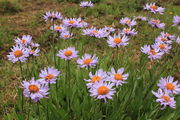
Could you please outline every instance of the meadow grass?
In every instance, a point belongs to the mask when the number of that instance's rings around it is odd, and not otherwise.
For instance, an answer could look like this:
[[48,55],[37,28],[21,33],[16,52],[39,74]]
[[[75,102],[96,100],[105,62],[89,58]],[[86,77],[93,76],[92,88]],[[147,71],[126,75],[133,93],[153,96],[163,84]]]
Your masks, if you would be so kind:
[[[124,27],[118,23],[121,17],[131,17],[141,15],[151,18],[158,18],[167,24],[164,31],[172,34],[179,35],[180,31],[176,27],[172,27],[172,17],[180,13],[180,8],[171,2],[159,2],[160,5],[166,8],[164,15],[154,15],[142,10],[142,6],[149,0],[142,1],[132,0],[126,1],[110,0],[102,0],[93,6],[95,7],[85,9],[79,7],[79,4],[68,2],[56,2],[40,0],[39,4],[45,5],[50,3],[54,7],[40,8],[32,12],[32,16],[28,14],[31,12],[25,12],[22,5],[22,12],[17,13],[11,17],[7,13],[5,16],[1,16],[0,20],[2,27],[0,29],[0,46],[2,57],[0,60],[0,76],[2,80],[0,82],[0,101],[2,101],[0,108],[0,118],[10,120],[14,119],[21,120],[27,119],[52,120],[60,119],[69,120],[73,119],[88,120],[106,119],[109,120],[153,120],[157,119],[162,120],[174,120],[179,118],[180,97],[176,96],[175,100],[177,101],[176,109],[167,108],[163,110],[160,110],[160,105],[155,101],[156,99],[152,93],[152,90],[157,90],[157,84],[161,77],[166,77],[170,75],[174,76],[177,81],[180,77],[180,65],[179,60],[180,50],[179,45],[174,43],[169,54],[164,55],[161,60],[151,62],[140,50],[141,46],[154,43],[154,39],[159,35],[162,30],[153,28],[145,22],[139,23],[135,28],[138,32],[137,36],[131,38],[128,46],[119,49],[117,54],[115,49],[109,47],[105,39],[100,39],[84,36],[81,35],[82,31],[81,29],[74,29],[72,30],[74,34],[73,39],[65,41],[56,36],[54,45],[56,51],[72,46],[76,48],[79,52],[78,56],[82,56],[84,53],[95,54],[99,57],[99,62],[95,68],[87,70],[78,67],[75,60],[70,61],[70,66],[68,79],[70,83],[70,88],[65,84],[67,69],[67,61],[62,60],[59,58],[53,59],[53,50],[50,45],[52,44],[52,33],[49,29],[50,25],[45,23],[42,19],[42,14],[48,10],[59,10],[64,16],[71,17],[81,17],[92,26],[102,27],[106,25],[111,25],[121,29]],[[6,56],[14,43],[13,39],[23,34],[29,34],[33,36],[34,41],[39,43],[41,48],[40,56],[29,60],[28,63],[23,64],[23,77],[29,80],[33,77],[38,78],[40,70],[48,66],[53,66],[62,72],[58,79],[58,90],[54,84],[51,86],[49,98],[41,100],[40,102],[30,104],[29,99],[25,99],[24,112],[21,111],[21,95],[20,97],[21,75],[18,64],[13,64],[8,61]],[[125,73],[129,73],[129,76],[127,80],[128,83],[117,89],[117,92],[113,98],[106,103],[104,103],[89,96],[89,93],[86,87],[86,82],[82,79],[88,79],[88,75],[90,71],[94,73],[97,70],[101,68],[105,71],[110,71],[111,66],[117,69],[123,67],[125,68]],[[9,24],[14,20],[19,20],[18,17],[25,19],[24,24],[22,19],[16,24]],[[30,1],[28,5],[39,5]],[[19,3],[23,5],[27,2],[23,1]]]

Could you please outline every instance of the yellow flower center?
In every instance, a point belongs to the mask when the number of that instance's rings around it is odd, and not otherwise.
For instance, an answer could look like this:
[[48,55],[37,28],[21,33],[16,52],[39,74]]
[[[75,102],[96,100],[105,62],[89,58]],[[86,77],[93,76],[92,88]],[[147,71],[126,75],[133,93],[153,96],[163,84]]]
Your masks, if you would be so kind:
[[31,85],[28,87],[30,92],[33,93],[37,93],[39,90],[39,88],[35,85]]
[[122,74],[115,74],[114,77],[115,80],[123,80]]
[[161,38],[162,41],[167,41],[167,38]]
[[98,31],[97,30],[93,30],[92,33],[93,34],[98,34]]
[[154,55],[158,54],[156,53],[155,50],[150,50],[150,52]]
[[164,44],[160,44],[159,47],[160,49],[164,49],[165,47],[165,45]]
[[64,35],[65,38],[68,38],[70,36],[68,35]]
[[101,80],[101,77],[97,76],[94,76],[91,78],[91,82],[94,83]]
[[76,21],[73,20],[69,21],[69,24],[74,24],[75,22]]
[[167,83],[165,86],[166,88],[170,90],[174,90],[174,86],[175,87],[172,83]]
[[88,58],[89,59],[86,59],[82,62],[87,65],[91,63],[92,61],[92,59]]
[[21,40],[23,44],[27,41],[25,40]]
[[17,57],[21,57],[23,54],[24,53],[20,50],[16,50],[14,53],[14,56]]
[[55,27],[56,30],[60,30],[63,29],[59,26]]
[[68,50],[64,52],[64,55],[67,56],[71,56],[72,55],[72,51],[70,50]]
[[130,32],[130,29],[126,29],[123,31],[127,32]]
[[46,80],[50,80],[54,78],[54,75],[50,74],[48,74],[45,78]]
[[162,96],[161,98],[162,98],[167,102],[171,101],[170,100],[170,97],[166,96]]
[[122,42],[121,38],[115,38],[114,41],[114,43],[118,44]]
[[158,8],[158,6],[154,5],[153,5],[149,7],[152,9],[155,10],[159,9]]
[[109,92],[109,88],[106,87],[106,86],[102,86],[98,88],[98,94],[101,95],[105,95]]

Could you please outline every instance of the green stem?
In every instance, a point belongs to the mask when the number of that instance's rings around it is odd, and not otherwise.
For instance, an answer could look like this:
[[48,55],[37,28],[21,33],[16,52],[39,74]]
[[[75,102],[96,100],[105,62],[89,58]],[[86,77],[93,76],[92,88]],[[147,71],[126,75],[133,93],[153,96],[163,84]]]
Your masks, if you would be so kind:
[[[23,113],[24,103],[23,90],[22,88],[21,93],[21,98],[22,96],[21,101],[22,99],[21,104],[22,111]],[[21,73],[21,79],[23,80],[24,79],[23,75],[23,71],[22,64],[19,60],[19,64]]]

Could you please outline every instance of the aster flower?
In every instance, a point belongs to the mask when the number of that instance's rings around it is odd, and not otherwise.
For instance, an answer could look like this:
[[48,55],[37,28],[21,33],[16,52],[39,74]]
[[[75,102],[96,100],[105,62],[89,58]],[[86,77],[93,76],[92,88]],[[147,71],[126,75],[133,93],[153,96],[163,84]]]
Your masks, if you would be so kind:
[[43,16],[44,19],[47,23],[47,21],[51,21],[51,22],[58,19],[62,19],[63,18],[61,14],[62,13],[56,12],[52,11],[54,12],[47,11],[49,12],[46,12]]
[[108,43],[110,47],[117,47],[115,46],[119,47],[122,46],[126,46],[128,44],[128,40],[130,40],[126,37],[128,36],[123,35],[122,37],[119,33],[118,35],[114,34],[114,36],[109,36],[107,42]]
[[176,43],[180,44],[180,38],[178,36],[176,42]]
[[90,92],[90,96],[92,96],[97,99],[103,99],[105,102],[106,104],[107,100],[108,99],[112,99],[112,97],[116,92],[113,87],[115,85],[112,83],[100,82],[96,82],[93,86],[89,91]]
[[162,42],[166,44],[171,44],[172,42],[172,40],[167,38],[168,37],[164,36],[161,35],[159,36],[155,39],[155,42],[158,42],[162,43]]
[[49,84],[47,83],[54,84],[55,84],[58,76],[60,75],[60,71],[59,71],[53,67],[49,67],[45,68],[42,70],[41,71],[39,75],[39,76],[41,79],[39,81],[44,84]]
[[11,47],[11,51],[13,51],[8,54],[10,55],[7,55],[8,59],[9,60],[13,62],[14,63],[18,61],[23,62],[24,62],[28,59],[26,58],[29,57],[29,51],[26,47],[25,49],[22,45],[16,45],[15,47],[14,45],[12,49]]
[[44,85],[46,84],[41,84],[39,80],[34,81],[36,80],[33,78],[28,82],[29,81],[24,81],[22,82],[22,86],[24,90],[23,91],[24,96],[28,98],[31,98],[32,101],[36,102],[42,99],[43,98],[47,98],[48,93],[49,94],[48,90],[49,90],[48,86]]
[[134,26],[135,24],[136,26],[136,22],[135,19],[131,20],[130,18],[126,17],[124,19],[123,17],[120,21],[120,24],[129,26],[130,27]]
[[103,71],[103,69],[100,69],[96,71],[94,75],[90,72],[89,74],[89,78],[91,79],[85,80],[87,79],[83,79],[89,83],[86,84],[88,88],[91,88],[96,82],[105,81],[106,81],[107,76],[106,72]]
[[74,47],[68,47],[68,48],[63,50],[59,50],[59,53],[58,51],[57,56],[61,58],[61,59],[70,60],[77,57],[78,55],[77,56],[78,52],[79,51],[76,51]]
[[96,57],[95,53],[94,55],[86,54],[80,59],[80,57],[77,61],[77,62],[81,68],[95,67],[98,62],[98,57]]
[[61,38],[65,40],[71,39],[70,38],[74,35],[68,31],[63,31],[62,33],[61,31],[60,38]]
[[162,89],[167,91],[168,93],[173,94],[180,94],[180,84],[178,84],[178,81],[174,81],[174,77],[170,76],[166,77],[168,78],[161,78],[158,84],[158,86]]
[[16,44],[19,45],[27,46],[28,45],[32,42],[32,36],[28,35],[23,35],[22,38],[16,38],[15,41]]
[[30,45],[32,48],[36,48],[40,46],[38,43],[31,42]]
[[122,31],[123,36],[124,35],[134,36],[138,33],[137,32],[134,28],[133,30],[130,26],[130,28],[124,28]]
[[87,27],[88,24],[85,22],[80,18],[69,18],[71,19],[66,18],[64,19],[63,20],[63,24],[68,27],[77,27],[78,28]]
[[175,102],[174,97],[171,97],[167,92],[162,90],[162,89],[159,88],[157,92],[152,91],[152,92],[157,98],[156,102],[160,103],[163,107],[162,108],[163,110],[166,106],[170,106],[172,108],[176,108],[176,100]]
[[164,10],[165,8],[160,7],[155,4],[157,3],[152,3],[148,4],[148,2],[144,7],[144,9],[149,11],[155,14],[157,13],[164,14]]
[[52,31],[54,28],[54,31],[59,32],[67,31],[67,28],[64,26],[60,24],[61,25],[56,25],[55,23],[53,27],[52,25],[50,28]]
[[177,15],[173,17],[173,24],[174,22],[173,26],[178,26],[179,30],[180,28],[180,16],[177,16]]
[[104,26],[106,27],[102,28],[103,30],[108,32],[111,33],[115,31],[116,29],[112,27]]
[[151,60],[160,59],[161,59],[161,58],[164,53],[165,52],[160,52],[160,48],[151,48],[151,46],[150,45],[146,45],[143,47],[141,47],[141,51],[149,56],[147,57],[151,59]]
[[124,70],[124,68],[121,68],[117,70],[117,73],[114,68],[111,68],[111,72],[108,72],[109,78],[108,79],[113,83],[117,86],[116,87],[120,86],[125,83],[127,83],[125,80],[128,78],[129,74],[127,73],[128,74],[123,74]]
[[94,4],[90,1],[83,1],[81,2],[80,3],[80,7],[92,7],[93,5]]
[[148,23],[153,27],[163,29],[165,27],[165,23],[160,23],[162,22],[158,19],[150,19],[150,21]]
[[167,44],[166,44],[163,42],[156,42],[153,46],[152,44],[152,48],[157,49],[159,48],[160,50],[160,52],[169,53],[170,49],[171,49],[171,45]]
[[143,16],[135,16],[134,19],[140,21],[147,21],[147,18]]
[[29,55],[34,56],[39,56],[39,54],[37,54],[41,51],[40,50],[39,48],[33,48],[29,47],[28,49],[29,51]]

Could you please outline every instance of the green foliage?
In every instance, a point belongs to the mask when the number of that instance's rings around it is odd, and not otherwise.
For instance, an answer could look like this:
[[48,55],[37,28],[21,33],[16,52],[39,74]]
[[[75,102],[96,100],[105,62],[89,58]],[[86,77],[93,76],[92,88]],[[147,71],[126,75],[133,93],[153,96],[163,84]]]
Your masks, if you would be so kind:
[[0,14],[13,14],[18,12],[22,9],[21,8],[17,3],[8,1],[9,0],[2,0],[4,1],[0,1]]

